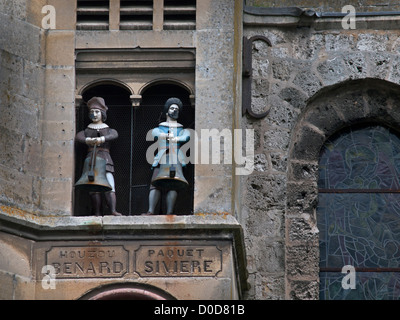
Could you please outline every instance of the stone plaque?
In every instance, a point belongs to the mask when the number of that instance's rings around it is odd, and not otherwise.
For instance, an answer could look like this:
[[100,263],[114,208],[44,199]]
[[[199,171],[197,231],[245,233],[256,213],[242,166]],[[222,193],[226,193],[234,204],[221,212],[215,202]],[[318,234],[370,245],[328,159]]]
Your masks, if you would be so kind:
[[54,267],[56,279],[71,278],[117,278],[122,277],[128,272],[129,252],[122,246],[102,246],[96,247],[74,246],[67,246],[63,247],[51,247],[46,253],[46,264]]
[[176,246],[160,245],[154,246],[148,245],[144,245],[139,247],[135,252],[135,271],[142,277],[213,277],[222,271],[222,251],[216,246],[189,245],[185,246]]

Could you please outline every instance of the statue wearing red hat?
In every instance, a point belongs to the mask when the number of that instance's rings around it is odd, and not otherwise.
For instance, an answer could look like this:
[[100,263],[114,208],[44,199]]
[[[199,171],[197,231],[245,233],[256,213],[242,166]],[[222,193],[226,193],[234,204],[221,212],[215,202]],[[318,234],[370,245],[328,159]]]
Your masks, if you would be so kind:
[[[116,130],[110,128],[105,122],[107,118],[107,111],[108,109],[103,98],[99,97],[94,97],[87,102],[87,104],[89,111],[89,117],[92,121],[85,130],[79,132],[76,136],[76,141],[86,144],[89,147],[87,157],[92,157],[93,147],[96,146],[97,152],[97,156],[103,158],[106,162],[106,176],[107,180],[111,186],[112,190],[104,193],[107,205],[110,209],[113,215],[120,216],[122,215],[116,211],[116,204],[115,185],[113,173],[114,173],[114,164],[110,155],[110,150],[111,142],[119,137]],[[101,193],[97,192],[92,192],[90,193],[92,204],[93,214],[97,216],[101,215],[101,206],[102,202]]]

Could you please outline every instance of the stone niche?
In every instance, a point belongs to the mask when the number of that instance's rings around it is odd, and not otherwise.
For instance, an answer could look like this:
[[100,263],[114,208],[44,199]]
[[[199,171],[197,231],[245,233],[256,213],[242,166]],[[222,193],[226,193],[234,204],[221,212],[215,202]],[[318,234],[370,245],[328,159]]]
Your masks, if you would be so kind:
[[0,298],[7,299],[57,299],[61,300],[82,299],[181,299],[195,300],[200,299],[215,299],[232,300],[241,299],[247,288],[247,278],[243,236],[241,227],[231,215],[216,215],[178,216],[130,217],[71,217],[39,219],[35,221],[26,216],[24,221],[9,215],[0,215],[0,257],[4,257],[0,263],[0,284],[9,290],[2,291]]

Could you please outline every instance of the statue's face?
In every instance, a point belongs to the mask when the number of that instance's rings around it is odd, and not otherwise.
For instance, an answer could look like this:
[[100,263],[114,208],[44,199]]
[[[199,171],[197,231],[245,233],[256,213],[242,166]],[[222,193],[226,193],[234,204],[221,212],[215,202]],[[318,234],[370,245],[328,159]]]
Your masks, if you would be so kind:
[[176,120],[179,118],[179,106],[175,104],[173,104],[169,107],[168,112],[168,116],[173,119]]
[[92,122],[96,123],[101,121],[102,119],[102,115],[100,109],[91,109],[89,113],[89,117],[92,121]]

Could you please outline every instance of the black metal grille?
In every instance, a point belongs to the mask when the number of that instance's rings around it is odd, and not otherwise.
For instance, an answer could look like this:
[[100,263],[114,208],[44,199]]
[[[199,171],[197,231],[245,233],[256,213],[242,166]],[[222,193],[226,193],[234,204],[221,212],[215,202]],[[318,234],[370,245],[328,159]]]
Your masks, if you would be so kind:
[[[109,109],[107,113],[107,124],[118,131],[120,137],[113,144],[110,152],[115,165],[115,171],[114,176],[116,184],[117,210],[125,215],[136,215],[147,212],[148,206],[148,197],[152,173],[151,166],[146,159],[146,151],[154,142],[146,140],[147,132],[157,126],[159,122],[164,120],[160,118],[164,102],[171,97],[177,97],[182,100],[184,107],[179,121],[186,128],[194,128],[194,110],[190,105],[189,95],[186,90],[178,86],[166,84],[151,87],[143,95],[141,106],[137,108],[132,107],[129,98],[129,93],[123,89],[112,85],[100,85],[86,91],[83,96],[84,101],[88,101],[92,96],[100,96],[104,98]],[[175,209],[175,214],[186,215],[193,214],[194,167],[190,163],[184,171],[185,177],[190,185],[189,189],[180,192]],[[76,192],[75,199],[75,214],[80,215],[90,214],[90,200],[87,194]],[[85,146],[76,146],[76,181],[80,177],[86,150]],[[77,113],[77,131],[83,130],[90,122],[87,116],[87,106],[82,106]],[[165,212],[164,197],[159,206],[160,213]]]

